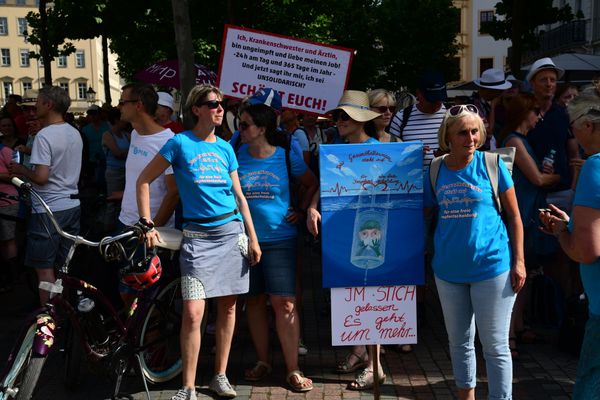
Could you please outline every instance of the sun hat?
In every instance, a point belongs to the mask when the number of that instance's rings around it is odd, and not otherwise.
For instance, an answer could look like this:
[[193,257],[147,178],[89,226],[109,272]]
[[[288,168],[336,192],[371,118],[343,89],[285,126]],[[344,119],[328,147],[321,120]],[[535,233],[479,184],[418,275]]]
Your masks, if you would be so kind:
[[531,81],[536,74],[540,71],[546,69],[552,69],[556,71],[557,75],[557,79],[560,79],[563,75],[565,71],[555,65],[551,58],[546,57],[538,60],[533,63],[526,77],[526,81]]
[[487,89],[498,90],[504,90],[512,88],[512,83],[505,79],[505,75],[503,71],[495,68],[484,70],[480,79],[475,79],[474,82],[478,87]]
[[275,90],[271,88],[261,88],[253,95],[248,99],[248,103],[252,105],[260,104],[264,104],[272,108],[276,111],[280,111],[282,107],[282,99],[279,93]]
[[169,93],[163,92],[158,92],[158,105],[160,105],[169,108],[173,110],[174,99],[173,98]]
[[31,89],[26,89],[24,93],[22,100],[18,105],[21,106],[35,106],[37,102],[38,92],[37,90]]
[[428,102],[434,103],[440,101],[445,101],[447,98],[446,84],[445,80],[443,76],[440,72],[436,71],[426,71],[420,79],[418,87],[420,91]]
[[339,109],[344,111],[354,120],[360,122],[366,122],[374,119],[380,116],[382,114],[371,111],[368,96],[366,92],[353,90],[345,90],[336,108],[327,111],[328,115]]

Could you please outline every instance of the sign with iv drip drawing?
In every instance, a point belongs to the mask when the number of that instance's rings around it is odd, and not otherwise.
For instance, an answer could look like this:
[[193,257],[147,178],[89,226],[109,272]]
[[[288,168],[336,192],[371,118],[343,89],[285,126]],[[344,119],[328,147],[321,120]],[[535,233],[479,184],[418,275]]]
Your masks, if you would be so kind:
[[262,87],[274,88],[282,96],[283,107],[320,115],[335,107],[346,86],[352,60],[353,50],[274,34],[230,25],[226,25],[223,38],[217,85],[227,97],[242,98],[253,94]]
[[331,287],[332,345],[379,344],[400,344],[417,343],[416,306],[416,284],[424,284],[424,241],[422,143],[406,142],[405,143],[320,145],[320,179],[322,222],[322,253],[323,287]]

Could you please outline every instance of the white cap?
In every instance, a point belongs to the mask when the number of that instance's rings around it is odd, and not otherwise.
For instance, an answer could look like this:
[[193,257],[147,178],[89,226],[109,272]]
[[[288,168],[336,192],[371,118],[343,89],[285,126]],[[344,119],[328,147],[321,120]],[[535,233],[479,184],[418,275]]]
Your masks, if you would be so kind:
[[556,71],[557,75],[557,79],[559,79],[564,75],[564,70],[560,68],[555,65],[551,58],[546,57],[536,61],[532,64],[530,69],[526,77],[526,81],[531,81],[535,74],[541,70],[548,69],[552,69]]
[[173,98],[169,93],[163,92],[158,92],[158,105],[164,106],[169,108],[173,110],[174,99]]

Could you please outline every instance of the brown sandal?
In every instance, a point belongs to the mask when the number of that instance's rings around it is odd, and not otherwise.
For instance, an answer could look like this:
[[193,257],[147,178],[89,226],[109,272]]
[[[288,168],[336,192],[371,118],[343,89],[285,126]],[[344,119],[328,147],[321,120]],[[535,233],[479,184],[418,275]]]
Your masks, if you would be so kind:
[[251,382],[257,382],[263,379],[269,375],[272,371],[272,367],[268,364],[262,361],[258,361],[253,368],[245,371],[245,380]]
[[292,391],[297,392],[305,392],[309,391],[313,389],[313,384],[311,379],[305,377],[302,372],[298,370],[294,370],[287,374],[286,380]]
[[354,352],[351,352],[347,354],[344,360],[337,365],[336,372],[341,374],[345,374],[350,373],[366,368],[368,364],[368,353],[365,349],[365,352],[361,355]]
[[[372,369],[364,369],[358,376],[356,379],[348,384],[347,389],[356,391],[372,389],[374,385],[374,373]],[[386,379],[386,375],[380,372],[379,383],[380,385],[384,384]]]

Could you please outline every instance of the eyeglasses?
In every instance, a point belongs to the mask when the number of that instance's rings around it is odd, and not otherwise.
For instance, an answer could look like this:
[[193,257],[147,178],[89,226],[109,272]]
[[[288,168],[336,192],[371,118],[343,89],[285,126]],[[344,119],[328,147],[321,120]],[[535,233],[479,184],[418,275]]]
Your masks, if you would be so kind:
[[118,104],[120,106],[121,106],[127,103],[135,103],[139,101],[139,100],[135,99],[137,100],[129,100],[119,99]]
[[340,120],[340,119],[345,122],[351,119],[351,118],[345,111],[341,110],[336,110],[332,115],[334,123],[335,122],[336,122]]
[[255,124],[250,124],[244,121],[241,121],[239,124],[239,130],[242,131],[246,130],[246,129]]
[[220,105],[222,108],[223,102],[224,101],[216,100],[209,100],[198,104],[197,106],[200,107],[205,105],[210,109],[217,109]]
[[447,112],[450,116],[457,116],[462,113],[467,112],[478,114],[479,114],[479,110],[478,109],[475,105],[471,104],[468,104],[464,105],[456,105],[451,107]]
[[388,111],[393,114],[396,110],[396,106],[372,106],[371,108],[378,111],[378,112],[383,114],[384,113],[387,111]]

